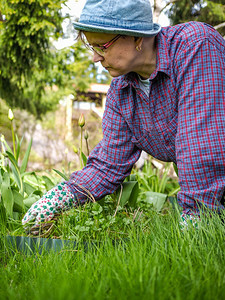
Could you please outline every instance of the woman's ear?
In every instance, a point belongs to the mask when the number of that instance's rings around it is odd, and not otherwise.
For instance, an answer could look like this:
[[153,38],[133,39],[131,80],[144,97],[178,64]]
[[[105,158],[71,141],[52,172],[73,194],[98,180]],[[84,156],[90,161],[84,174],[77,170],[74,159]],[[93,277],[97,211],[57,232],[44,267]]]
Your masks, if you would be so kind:
[[135,41],[135,48],[137,51],[141,51],[142,50],[143,38],[144,37],[134,37]]

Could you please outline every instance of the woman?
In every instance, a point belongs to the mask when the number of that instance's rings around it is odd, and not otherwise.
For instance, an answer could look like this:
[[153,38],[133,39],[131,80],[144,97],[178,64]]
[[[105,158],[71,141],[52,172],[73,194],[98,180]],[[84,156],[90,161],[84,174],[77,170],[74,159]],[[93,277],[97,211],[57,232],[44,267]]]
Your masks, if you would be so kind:
[[206,24],[194,22],[163,28],[153,22],[149,0],[128,0],[124,1],[104,0],[87,0],[79,21],[74,23],[75,28],[93,51],[93,60],[102,64],[114,78],[109,89],[103,121],[103,139],[90,154],[86,168],[72,174],[69,181],[61,183],[50,191],[31,207],[23,219],[23,225],[32,220],[36,223],[49,220],[58,212],[83,203],[90,197],[81,191],[80,186],[85,187],[97,200],[107,194],[113,193],[129,173],[143,150],[163,161],[171,161],[177,164],[181,190],[178,194],[178,202],[183,209],[182,220],[198,220],[200,209],[205,207],[218,212],[224,209],[223,202],[225,182],[225,41],[212,27]]

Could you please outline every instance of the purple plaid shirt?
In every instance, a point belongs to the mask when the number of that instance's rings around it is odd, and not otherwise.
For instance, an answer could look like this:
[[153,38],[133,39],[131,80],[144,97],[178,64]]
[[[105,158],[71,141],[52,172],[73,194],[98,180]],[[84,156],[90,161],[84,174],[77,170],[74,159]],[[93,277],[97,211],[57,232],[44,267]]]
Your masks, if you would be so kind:
[[136,73],[131,73],[113,79],[107,95],[106,107],[103,119],[103,139],[90,154],[87,165],[84,169],[73,173],[67,183],[74,194],[80,199],[81,203],[86,201],[86,196],[79,192],[80,188],[76,183],[88,189],[97,200],[107,194],[113,193],[119,185],[131,171],[133,165],[138,159],[142,150],[162,161],[171,161],[177,164],[179,172],[179,182],[181,190],[178,194],[178,201],[185,213],[198,210],[202,203],[210,209],[225,209],[221,202],[225,188],[225,40],[211,26],[201,23],[192,22],[169,27],[163,28],[156,38],[157,48],[157,63],[155,71],[151,75],[149,97],[140,89]]

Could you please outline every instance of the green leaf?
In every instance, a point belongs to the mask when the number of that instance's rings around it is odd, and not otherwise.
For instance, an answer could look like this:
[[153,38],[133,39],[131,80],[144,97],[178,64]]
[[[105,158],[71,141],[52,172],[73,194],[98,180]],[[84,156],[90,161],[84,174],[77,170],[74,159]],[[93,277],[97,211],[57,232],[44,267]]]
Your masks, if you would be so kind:
[[182,188],[178,187],[174,189],[167,195],[169,196],[173,196],[177,194],[181,189]]
[[67,181],[70,179],[64,174],[58,170],[54,169],[53,169],[55,172]]
[[3,176],[5,172],[5,171],[0,165],[0,186],[3,180]]
[[174,170],[177,176],[179,176],[178,172],[178,168],[176,164],[174,162],[173,164]]
[[[30,172],[26,172],[21,175],[24,179],[24,181],[30,184],[31,184],[32,187],[38,187],[38,189],[40,189],[46,187],[42,183],[41,177],[37,175],[34,171]],[[32,175],[34,177],[25,177],[28,175]],[[35,177],[35,181],[34,179]]]
[[18,220],[19,222],[20,218],[20,214],[22,213],[16,212],[13,211],[13,218],[14,220]]
[[[122,194],[121,196],[119,205],[122,207],[123,207],[128,203],[131,207],[135,207],[136,205],[137,200],[139,192],[139,186],[137,181],[131,181],[127,182],[123,182],[122,187]],[[121,188],[117,190],[117,195],[120,195]]]
[[152,192],[145,192],[146,198],[144,201],[145,202],[153,205],[153,206],[156,210],[156,211],[160,212],[162,209],[167,198],[167,195],[162,193]]
[[137,181],[137,177],[136,174],[131,174],[127,177],[129,177],[129,181]]
[[27,195],[29,195],[35,191],[36,190],[33,186],[26,182],[24,182],[24,191],[25,191]]
[[13,195],[10,184],[10,178],[8,173],[5,173],[3,179],[3,181],[1,185],[1,196],[6,212],[7,215],[12,217],[13,213],[13,209],[14,201]]
[[48,190],[52,189],[55,185],[50,178],[44,175],[42,177],[45,183],[46,189]]
[[6,225],[7,221],[7,217],[5,208],[3,202],[2,200],[1,202],[1,194],[0,197],[0,220],[1,228],[3,224]]
[[16,160],[18,164],[18,161],[20,153],[21,146],[23,138],[23,136],[19,142],[19,139],[17,135],[16,133],[16,141],[17,145],[16,154]]
[[25,206],[23,201],[24,197],[18,192],[15,190],[13,190],[14,203],[13,207],[13,211],[16,212],[23,213],[25,210]]
[[82,152],[81,155],[83,163],[83,166],[86,166],[87,162],[87,158],[85,154]]
[[21,174],[23,174],[26,170],[27,166],[30,153],[32,144],[32,138],[29,143],[23,159],[20,169]]
[[13,155],[8,151],[6,151],[6,153],[11,163],[12,163],[11,168],[14,176],[15,182],[16,182],[18,186],[20,191],[23,193],[24,188],[23,187],[23,183],[19,169],[18,165]]
[[169,167],[168,167],[166,168],[165,169],[162,177],[159,181],[160,183],[157,191],[160,193],[163,193],[166,187],[167,181],[168,183],[169,177],[167,176],[169,169]]
[[40,199],[40,196],[35,194],[36,193],[33,193],[31,194],[26,198],[23,200],[24,204],[26,207],[26,208],[30,208],[32,205],[33,204]]
[[13,156],[13,152],[10,147],[6,141],[5,139],[4,142],[3,142],[6,147],[9,153],[10,152]]
[[97,215],[101,214],[103,210],[102,206],[97,203],[94,203],[92,209],[92,213],[93,215]]

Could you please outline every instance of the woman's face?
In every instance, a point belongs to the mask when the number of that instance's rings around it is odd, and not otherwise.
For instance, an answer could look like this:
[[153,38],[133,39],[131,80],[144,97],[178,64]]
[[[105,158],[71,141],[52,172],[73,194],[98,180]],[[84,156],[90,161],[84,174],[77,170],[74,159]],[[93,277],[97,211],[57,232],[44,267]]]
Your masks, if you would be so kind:
[[[137,68],[137,57],[140,53],[136,50],[137,42],[134,37],[128,36],[122,36],[114,42],[111,46],[104,50],[104,56],[99,55],[98,53],[94,52],[93,57],[93,62],[101,62],[102,66],[109,72],[112,77],[115,77],[126,74],[132,71],[135,72]],[[114,38],[117,34],[109,34],[99,33],[85,32],[86,39],[91,46],[101,46],[105,44]]]

